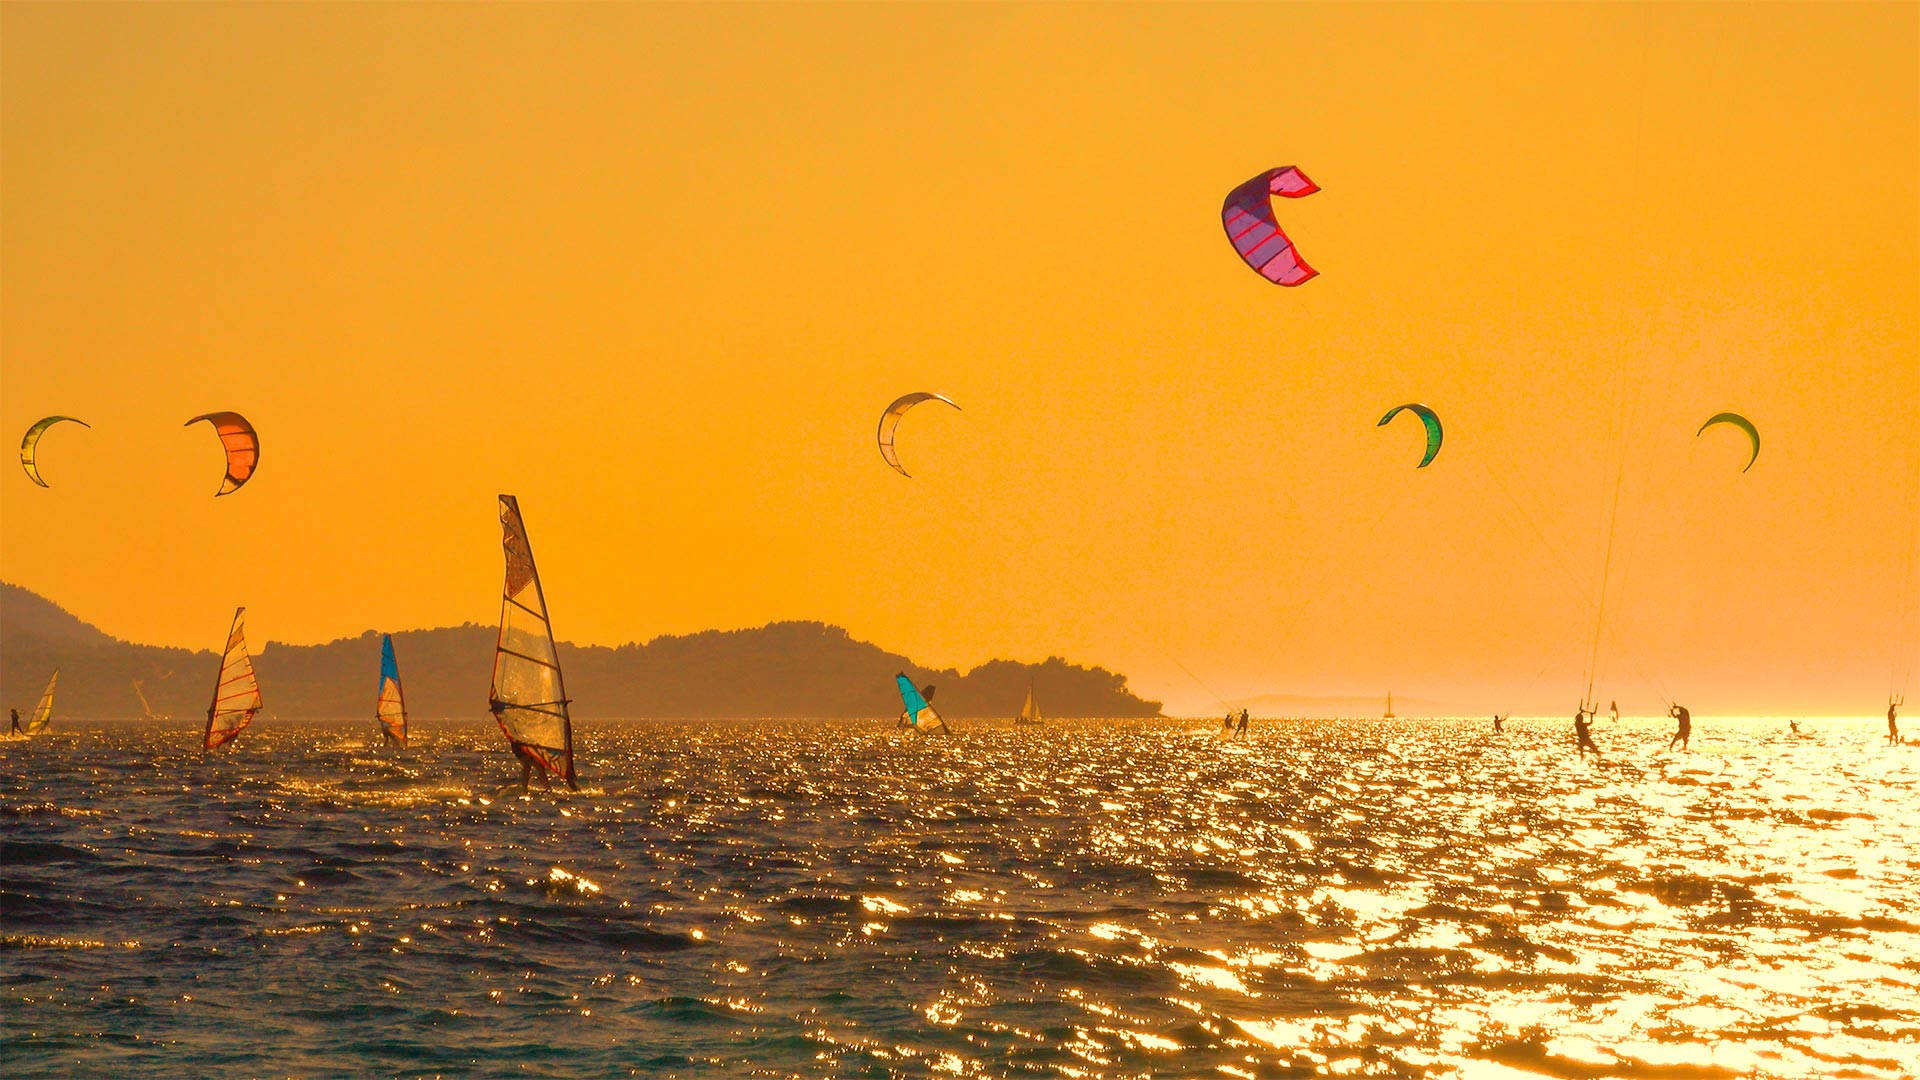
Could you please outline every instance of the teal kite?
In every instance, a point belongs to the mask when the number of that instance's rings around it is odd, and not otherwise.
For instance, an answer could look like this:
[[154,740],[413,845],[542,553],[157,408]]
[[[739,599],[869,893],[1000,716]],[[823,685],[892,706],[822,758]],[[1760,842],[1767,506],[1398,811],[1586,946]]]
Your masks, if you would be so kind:
[[1436,413],[1428,406],[1417,403],[1409,403],[1394,407],[1381,418],[1376,426],[1385,426],[1398,414],[1404,410],[1410,411],[1419,416],[1425,427],[1427,443],[1425,453],[1417,468],[1423,468],[1429,465],[1436,457],[1442,445],[1443,433],[1441,422]]

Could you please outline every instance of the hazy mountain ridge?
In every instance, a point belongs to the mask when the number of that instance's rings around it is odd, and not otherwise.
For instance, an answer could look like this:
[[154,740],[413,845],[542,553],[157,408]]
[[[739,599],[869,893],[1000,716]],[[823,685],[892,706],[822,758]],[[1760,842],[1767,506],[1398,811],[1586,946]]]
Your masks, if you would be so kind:
[[[820,622],[777,622],[759,628],[668,636],[617,647],[558,645],[575,717],[890,717],[901,710],[892,677],[898,670],[938,688],[934,704],[952,717],[1010,716],[1017,712],[1032,678],[1043,713],[1058,716],[1144,717],[1160,715],[1160,704],[1133,696],[1123,675],[1054,658],[1032,665],[994,659],[963,674],[954,669],[930,669]],[[0,582],[0,704],[29,710],[54,667],[62,670],[56,717],[117,718],[140,715],[132,683],[141,679],[154,711],[177,718],[203,716],[218,663],[216,653],[134,644],[114,638],[29,590]],[[369,632],[319,645],[252,644],[268,713],[289,718],[371,716],[377,691],[380,634]],[[496,629],[470,624],[392,634],[411,712],[421,717],[484,717]]]

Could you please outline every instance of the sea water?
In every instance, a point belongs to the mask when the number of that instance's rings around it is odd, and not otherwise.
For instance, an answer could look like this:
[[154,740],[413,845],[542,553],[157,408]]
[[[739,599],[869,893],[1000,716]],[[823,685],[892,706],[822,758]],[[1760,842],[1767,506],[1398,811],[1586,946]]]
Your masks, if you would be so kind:
[[1920,1076],[1920,747],[1885,747],[1884,721],[1733,721],[1698,717],[1690,752],[1666,752],[1667,721],[1596,722],[1603,759],[1575,757],[1568,720],[1446,721],[1256,723],[1245,742],[1190,722],[1053,721],[1036,728],[961,723],[945,740],[895,731],[890,720],[582,723],[579,794],[518,796],[518,769],[488,721],[419,722],[411,749],[379,748],[372,718],[325,725],[259,721],[228,751],[206,757],[189,725],[57,723],[58,735],[0,746],[0,1074],[26,1076],[538,1075],[555,1076],[1800,1076]]

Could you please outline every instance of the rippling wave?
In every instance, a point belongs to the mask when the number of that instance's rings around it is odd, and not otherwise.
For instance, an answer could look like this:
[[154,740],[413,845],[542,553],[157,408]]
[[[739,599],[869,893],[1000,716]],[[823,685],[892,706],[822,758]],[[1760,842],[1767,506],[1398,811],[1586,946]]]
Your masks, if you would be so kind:
[[1241,743],[1180,722],[1054,722],[1037,729],[976,725],[949,739],[902,738],[887,722],[612,723],[583,734],[581,793],[518,795],[516,768],[487,724],[427,724],[410,751],[377,749],[373,722],[333,725],[256,724],[231,753],[202,757],[196,731],[76,723],[54,737],[0,745],[0,1070],[9,1075],[853,1075],[1675,1077],[1920,1076],[1920,747],[1884,747],[1874,722],[1729,721],[1699,721],[1691,754],[1663,753],[1666,724],[1601,722],[1602,762],[1574,758],[1567,721],[1511,721],[1504,736],[1467,722],[1267,723]]

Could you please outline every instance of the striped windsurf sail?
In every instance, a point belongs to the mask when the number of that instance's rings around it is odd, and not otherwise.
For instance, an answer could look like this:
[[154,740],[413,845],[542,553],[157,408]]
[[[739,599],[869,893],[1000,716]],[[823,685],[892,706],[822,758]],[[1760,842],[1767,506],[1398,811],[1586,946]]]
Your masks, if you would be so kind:
[[377,719],[388,742],[404,747],[407,742],[407,716],[403,691],[390,635],[383,635],[379,693],[376,707]]
[[31,714],[27,723],[22,730],[27,735],[37,735],[46,734],[50,729],[53,703],[59,672],[56,668],[38,704]]
[[910,679],[903,673],[897,673],[896,681],[904,703],[902,718],[906,725],[922,733],[944,733],[948,731],[942,719],[934,709],[927,697],[934,691],[931,685],[924,691],[915,687]]
[[567,699],[544,598],[528,538],[515,496],[499,495],[505,565],[502,608],[490,696],[490,709],[521,761],[531,761],[575,787],[575,766]]
[[262,707],[262,697],[251,659],[244,642],[243,625],[244,607],[236,608],[208,715],[203,749],[210,751],[229,743],[243,731]]

